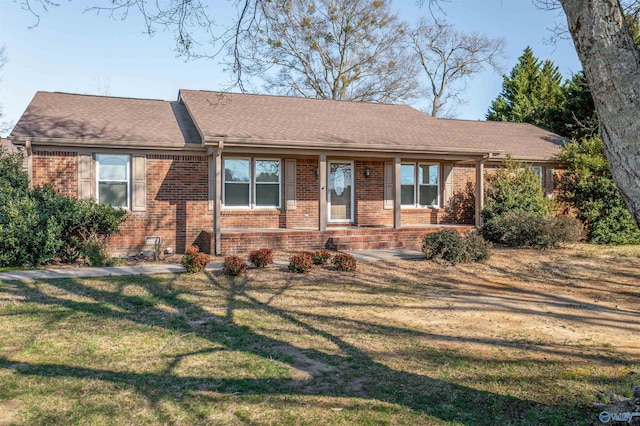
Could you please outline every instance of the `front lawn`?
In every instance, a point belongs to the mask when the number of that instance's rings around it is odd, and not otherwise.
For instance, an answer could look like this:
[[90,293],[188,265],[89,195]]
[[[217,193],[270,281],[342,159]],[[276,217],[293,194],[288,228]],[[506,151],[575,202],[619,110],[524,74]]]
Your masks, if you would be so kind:
[[400,261],[359,264],[357,273],[340,273],[328,267],[315,269],[305,275],[287,273],[286,267],[252,271],[234,280],[218,273],[0,283],[0,424],[356,424],[563,425],[592,423],[599,412],[589,404],[610,393],[628,396],[633,385],[640,385],[640,246],[616,249],[579,245],[570,248],[545,251],[497,249],[489,262],[448,267],[425,261]]

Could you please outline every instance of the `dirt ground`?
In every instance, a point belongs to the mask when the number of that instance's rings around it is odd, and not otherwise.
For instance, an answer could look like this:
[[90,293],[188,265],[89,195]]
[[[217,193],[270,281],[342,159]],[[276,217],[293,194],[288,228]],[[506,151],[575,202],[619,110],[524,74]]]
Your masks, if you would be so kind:
[[[582,360],[586,352],[593,351],[594,358],[604,352],[615,352],[625,357],[640,359],[640,247],[611,248],[578,245],[568,248],[545,251],[522,249],[494,249],[494,255],[487,263],[452,266],[435,266],[429,262],[414,262],[409,271],[397,275],[413,281],[416,276],[426,276],[429,284],[426,288],[429,294],[424,303],[416,300],[416,306],[424,306],[424,314],[416,315],[414,308],[386,310],[382,315],[389,316],[388,320],[401,322],[422,329],[438,330],[437,334],[444,336],[440,344],[446,346],[459,346],[461,341],[476,354],[484,353],[489,357],[497,351],[504,357],[506,348],[500,342],[514,342],[519,346],[528,348],[527,355],[551,360],[572,358],[578,347]],[[379,265],[361,265],[361,273],[380,274]]]

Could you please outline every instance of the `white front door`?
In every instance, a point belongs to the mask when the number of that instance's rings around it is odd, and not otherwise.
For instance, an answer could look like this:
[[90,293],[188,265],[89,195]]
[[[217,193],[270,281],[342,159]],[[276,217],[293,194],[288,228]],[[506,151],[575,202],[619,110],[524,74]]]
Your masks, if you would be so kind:
[[328,221],[334,223],[348,223],[353,222],[354,199],[353,182],[353,162],[339,161],[330,161],[328,164],[328,172],[327,176],[328,182],[327,188],[328,206]]

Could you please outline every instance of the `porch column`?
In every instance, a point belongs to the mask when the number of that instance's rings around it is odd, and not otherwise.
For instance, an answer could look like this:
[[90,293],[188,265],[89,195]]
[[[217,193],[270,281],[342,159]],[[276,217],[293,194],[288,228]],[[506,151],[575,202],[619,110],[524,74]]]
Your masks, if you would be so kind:
[[223,141],[220,141],[214,156],[215,168],[214,195],[214,222],[215,244],[215,255],[221,255],[221,212],[222,204],[221,200],[222,192],[222,164],[221,157],[223,146]]
[[327,191],[326,187],[327,181],[327,165],[326,154],[320,154],[318,162],[318,170],[319,192],[319,215],[318,213],[319,221],[319,231],[325,231],[327,228]]
[[475,205],[475,225],[479,227],[482,223],[481,213],[484,207],[484,160],[476,160],[476,182]]
[[399,229],[402,227],[401,222],[401,157],[395,157],[394,162],[394,225],[394,229]]

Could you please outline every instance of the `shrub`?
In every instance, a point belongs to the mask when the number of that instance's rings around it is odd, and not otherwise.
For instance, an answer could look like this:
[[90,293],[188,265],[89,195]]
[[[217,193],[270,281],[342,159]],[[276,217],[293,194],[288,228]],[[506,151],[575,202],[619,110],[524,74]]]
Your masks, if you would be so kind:
[[327,250],[322,248],[314,251],[311,257],[313,264],[318,265],[323,265],[327,263],[331,258],[332,257],[331,253]]
[[247,269],[247,266],[244,260],[238,256],[231,255],[225,257],[224,261],[223,266],[225,273],[231,276],[239,276],[245,273]]
[[49,184],[29,190],[27,175],[22,169],[22,156],[18,154],[9,154],[0,148],[0,193],[2,197],[0,204],[0,266],[35,266],[48,263],[56,257],[65,262],[74,261],[83,256],[82,247],[85,242],[102,243],[110,235],[118,231],[119,225],[126,219],[127,211],[60,194]]
[[356,270],[357,266],[357,261],[352,255],[344,253],[337,253],[333,258],[332,262],[336,269],[340,271],[352,272]]
[[445,230],[425,235],[423,241],[422,250],[427,260],[445,261],[454,264],[465,262],[475,262],[487,259],[490,255],[490,246],[478,233],[473,232],[464,237],[454,230]]
[[272,250],[267,248],[256,250],[249,252],[248,260],[257,268],[264,268],[269,264],[273,264],[273,254]]
[[534,247],[544,249],[557,246],[561,243],[580,241],[582,235],[581,224],[577,219],[567,216],[556,217],[552,216],[541,216],[531,213],[512,211],[503,214],[493,219],[482,226],[479,231],[484,238],[494,243],[511,247]]
[[604,145],[598,137],[594,136],[565,144],[558,157],[569,164],[569,171],[563,174],[559,184],[559,199],[571,205],[576,211],[578,219],[584,224],[587,241],[598,244],[635,244],[640,243],[640,230],[631,215],[613,179],[606,159],[604,155]]
[[290,272],[299,273],[305,273],[312,269],[313,265],[310,253],[303,252],[301,253],[297,253],[290,257],[290,262],[288,268]]
[[204,270],[205,266],[210,262],[210,258],[207,254],[200,252],[198,247],[192,244],[186,251],[185,255],[182,260],[182,263],[188,273],[195,273]]
[[105,265],[109,259],[109,257],[104,244],[97,241],[83,241],[79,246],[81,257],[84,257],[91,266],[101,266]]
[[508,211],[516,210],[542,216],[550,214],[553,206],[553,200],[546,198],[538,176],[525,164],[507,158],[504,162],[504,167],[496,169],[495,173],[486,175],[487,185],[485,197],[485,207],[481,213],[483,220],[487,222]]

